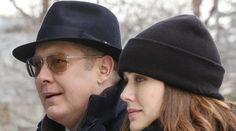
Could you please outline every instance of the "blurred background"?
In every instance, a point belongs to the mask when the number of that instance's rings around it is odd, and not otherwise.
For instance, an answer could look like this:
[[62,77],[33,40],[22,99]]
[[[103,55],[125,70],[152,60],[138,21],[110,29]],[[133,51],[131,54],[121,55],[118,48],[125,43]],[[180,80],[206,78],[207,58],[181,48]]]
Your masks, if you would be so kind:
[[[11,53],[14,48],[19,45],[30,42],[35,40],[38,30],[45,13],[52,3],[59,0],[1,0],[0,5],[0,86],[0,131],[35,131],[38,121],[43,118],[44,112],[34,86],[34,80],[28,76],[24,63],[18,61],[13,57]],[[120,27],[122,34],[123,47],[128,39],[135,36],[138,33],[147,27],[165,18],[176,15],[183,14],[194,14],[200,18],[207,27],[214,38],[220,53],[223,65],[226,70],[225,76],[221,91],[227,101],[236,101],[236,50],[236,0],[89,0],[86,1],[100,4],[108,8],[117,16],[120,23]]]

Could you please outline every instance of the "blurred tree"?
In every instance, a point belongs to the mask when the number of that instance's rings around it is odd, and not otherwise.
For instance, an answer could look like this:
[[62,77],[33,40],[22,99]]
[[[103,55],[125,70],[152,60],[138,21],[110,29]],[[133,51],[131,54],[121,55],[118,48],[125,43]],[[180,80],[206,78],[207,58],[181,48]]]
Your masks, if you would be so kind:
[[[202,10],[202,12],[201,12],[200,8],[202,4],[202,0],[192,0],[193,13],[197,16],[200,17],[202,13],[207,13],[206,11]],[[210,19],[214,14],[217,10],[218,8],[218,0],[212,0],[213,4],[213,6],[212,6],[208,16],[206,20],[202,22],[204,22],[207,26]]]
[[200,15],[200,6],[202,2],[202,0],[192,0],[193,12],[195,15],[199,17]]
[[[30,12],[28,14],[25,10],[25,9],[22,8],[24,7],[20,7],[17,3],[18,2],[21,0],[9,0],[13,5],[19,12],[21,15],[28,19],[30,19],[31,22],[33,22],[33,24],[37,24],[41,22],[44,16],[47,11],[47,10],[51,3],[56,1],[58,0],[42,0],[38,1],[40,2],[40,5],[37,4],[39,3],[34,3],[36,4],[32,7]],[[35,15],[34,13],[31,12],[37,12],[39,11],[40,12]],[[40,8],[41,9],[36,8],[36,6]],[[33,4],[33,2],[30,3]],[[37,11],[35,11],[36,9]]]
[[[236,100],[235,88],[236,80],[236,35],[235,37],[236,29],[236,0],[226,0],[222,1],[216,0],[207,1],[213,3],[206,6],[204,5],[206,1],[200,0],[191,0],[193,1],[185,0],[96,0],[95,2],[104,6],[112,10],[119,20],[122,36],[122,42],[124,47],[128,39],[133,37],[139,32],[143,30],[147,27],[167,17],[168,17],[180,14],[194,14],[200,18],[204,22],[205,22],[215,40],[221,55],[222,62],[226,70],[225,80],[221,92],[228,98],[226,99]],[[9,109],[15,118],[9,118],[18,122],[10,123],[9,126],[15,126],[22,129],[29,125],[22,124],[23,122],[30,124],[33,128],[36,124],[38,119],[40,119],[40,115],[35,112],[42,112],[41,104],[38,99],[33,83],[28,76],[24,64],[14,59],[11,54],[12,49],[18,45],[32,41],[35,39],[36,30],[50,5],[57,0],[37,0],[38,2],[30,0],[30,11],[26,10],[18,3],[23,0],[10,0],[21,15],[21,17],[16,19],[12,18],[7,21],[5,25],[0,25],[0,41],[5,44],[0,44],[0,69],[2,70],[0,74],[1,79],[0,80],[1,85],[0,92],[0,101],[11,102],[9,105]],[[1,122],[0,124],[0,130],[9,131],[13,130],[12,128],[8,130],[1,129]],[[34,114],[34,120],[30,116],[29,112]],[[23,30],[16,29],[20,26]],[[31,26],[27,24],[31,22]]]

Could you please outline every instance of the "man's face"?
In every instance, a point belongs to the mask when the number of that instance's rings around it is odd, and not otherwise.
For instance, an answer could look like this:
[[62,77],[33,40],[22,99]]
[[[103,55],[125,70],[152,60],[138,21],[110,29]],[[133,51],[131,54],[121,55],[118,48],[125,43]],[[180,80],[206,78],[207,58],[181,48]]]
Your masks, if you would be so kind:
[[[91,94],[96,94],[96,88],[98,88],[97,79],[98,75],[97,74],[96,62],[94,62],[95,65],[90,69],[86,69],[86,64],[88,64],[88,59],[84,58],[85,59],[78,59],[69,59],[67,64],[67,68],[65,71],[57,73],[53,72],[48,66],[46,60],[44,63],[38,75],[35,80],[37,90],[43,105],[49,118],[56,121],[61,124],[69,126],[74,126],[79,120],[82,116],[86,109],[87,108],[88,100]],[[81,53],[80,47],[71,42],[59,41],[55,41],[53,42],[47,42],[42,44],[37,47],[35,55],[41,57],[45,58],[48,56],[59,54],[64,54],[68,56],[86,56],[82,51]]]

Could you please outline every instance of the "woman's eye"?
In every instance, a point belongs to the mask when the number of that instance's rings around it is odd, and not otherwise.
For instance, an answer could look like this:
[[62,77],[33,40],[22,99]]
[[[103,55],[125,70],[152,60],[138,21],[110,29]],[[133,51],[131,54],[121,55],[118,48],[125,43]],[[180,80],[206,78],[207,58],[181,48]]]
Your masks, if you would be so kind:
[[139,83],[144,81],[145,79],[145,77],[138,75],[136,76],[135,77],[135,82]]

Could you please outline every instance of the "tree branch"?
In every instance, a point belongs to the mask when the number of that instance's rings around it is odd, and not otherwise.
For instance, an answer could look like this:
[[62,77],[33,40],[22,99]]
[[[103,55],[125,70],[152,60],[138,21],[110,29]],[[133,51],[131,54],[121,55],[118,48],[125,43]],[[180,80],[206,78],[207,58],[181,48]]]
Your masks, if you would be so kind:
[[205,20],[205,23],[207,26],[210,19],[213,15],[218,9],[218,0],[214,0],[213,6],[211,10],[210,11],[208,18]]
[[24,17],[32,19],[32,16],[29,15],[25,12],[18,6],[14,0],[10,0],[10,1],[13,5]]
[[192,0],[193,13],[197,16],[199,17],[201,14],[200,10],[200,6],[202,2],[202,0]]

